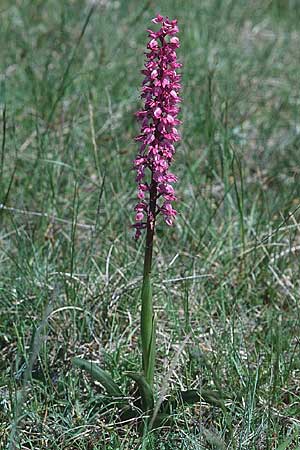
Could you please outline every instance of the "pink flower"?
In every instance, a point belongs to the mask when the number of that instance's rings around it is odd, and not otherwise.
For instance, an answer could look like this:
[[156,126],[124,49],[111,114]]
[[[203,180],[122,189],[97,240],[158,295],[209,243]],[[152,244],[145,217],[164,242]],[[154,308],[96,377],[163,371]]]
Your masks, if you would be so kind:
[[170,38],[170,44],[171,44],[177,48],[179,47],[179,39],[177,37],[174,37]]
[[152,22],[156,24],[156,23],[163,22],[164,19],[163,16],[162,17],[159,13],[156,18],[152,19]]
[[[135,208],[136,214],[134,227],[136,231],[136,239],[141,235],[141,231],[146,228],[153,229],[157,215],[161,212],[167,225],[172,225],[177,212],[170,203],[176,199],[174,188],[171,184],[177,181],[177,177],[168,171],[175,152],[174,143],[181,139],[176,127],[180,122],[177,118],[179,111],[178,104],[181,100],[179,95],[181,75],[176,72],[181,65],[177,61],[176,50],[180,45],[179,40],[175,35],[178,31],[177,20],[171,20],[158,14],[151,22],[161,25],[158,31],[148,30],[150,39],[147,45],[145,68],[141,71],[145,76],[142,86],[141,98],[144,99],[144,108],[135,114],[141,123],[141,132],[135,139],[140,142],[140,148],[133,165],[137,174],[136,179],[138,183],[138,197],[139,201]],[[148,176],[148,182],[143,181]]]
[[154,39],[152,39],[149,43],[147,47],[152,50],[158,50],[159,46],[156,40]]

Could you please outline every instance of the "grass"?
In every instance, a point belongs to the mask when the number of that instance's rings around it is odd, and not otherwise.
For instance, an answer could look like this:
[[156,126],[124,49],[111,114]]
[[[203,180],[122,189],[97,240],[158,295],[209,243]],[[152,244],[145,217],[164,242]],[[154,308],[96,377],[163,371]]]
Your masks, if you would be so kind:
[[0,351],[0,447],[10,449],[89,450],[162,449],[300,449],[299,278],[299,214],[300,194],[299,171],[299,28],[300,10],[297,0],[219,0],[161,1],[160,13],[179,18],[183,72],[182,136],[173,169],[179,176],[178,190],[180,215],[173,229],[159,225],[155,247],[155,304],[158,320],[157,392],[176,387],[210,390],[225,401],[226,408],[219,408],[209,397],[194,408],[178,410],[174,416],[174,425],[140,438],[133,423],[121,424],[116,408],[105,398],[101,386],[71,366],[72,356],[84,356],[112,372],[124,390],[131,387],[123,372],[140,369],[139,322],[141,271],[144,243],[134,243],[130,226],[136,193],[131,164],[137,149],[132,138],[139,132],[133,114],[140,106],[139,93],[146,30],[158,7],[153,1],[100,1],[93,10],[90,2],[29,1],[1,2],[1,66],[0,234]]

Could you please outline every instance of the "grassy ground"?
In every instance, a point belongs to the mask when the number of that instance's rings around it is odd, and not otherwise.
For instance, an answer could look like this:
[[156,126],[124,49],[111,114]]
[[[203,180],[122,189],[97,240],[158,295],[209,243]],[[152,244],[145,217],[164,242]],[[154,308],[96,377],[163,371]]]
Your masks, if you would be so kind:
[[[1,134],[0,139],[0,315],[0,447],[14,449],[97,449],[116,450],[152,448],[162,449],[300,449],[299,275],[300,135],[299,23],[300,9],[298,0],[227,0],[99,1],[89,16],[92,3],[80,1],[38,0],[1,1],[0,10],[0,87]],[[157,11],[179,19],[182,45],[178,55],[183,63],[182,136],[173,170],[180,178],[177,188],[179,217],[173,229],[159,225],[155,247],[155,303],[158,319],[157,392],[175,387],[209,389],[226,401],[223,410],[207,397],[194,408],[177,410],[173,425],[142,439],[136,432],[134,423],[121,424],[114,404],[108,405],[100,385],[70,365],[72,356],[84,356],[112,372],[122,388],[129,389],[130,382],[123,375],[125,370],[139,370],[139,298],[144,242],[135,243],[129,226],[133,218],[135,186],[131,165],[137,148],[132,139],[139,132],[133,113],[140,107],[139,90],[146,33],[150,20]]]

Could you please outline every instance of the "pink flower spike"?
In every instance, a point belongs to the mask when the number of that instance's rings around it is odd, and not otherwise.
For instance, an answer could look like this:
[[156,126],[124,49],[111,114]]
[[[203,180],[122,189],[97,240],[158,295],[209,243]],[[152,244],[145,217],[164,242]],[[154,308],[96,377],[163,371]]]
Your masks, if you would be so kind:
[[139,187],[140,190],[144,192],[149,190],[147,185],[145,184],[140,184]]
[[172,90],[170,93],[171,96],[175,99],[177,99],[178,96],[175,90]]
[[167,122],[173,125],[175,121],[175,118],[170,114],[168,114],[166,118]]
[[154,116],[155,118],[159,118],[161,116],[162,112],[161,108],[157,107],[154,111]]
[[134,226],[136,240],[140,237],[142,230],[147,229],[147,233],[154,229],[158,212],[161,212],[167,225],[172,225],[177,213],[170,203],[176,200],[174,188],[169,184],[177,181],[177,177],[168,170],[175,154],[174,143],[180,140],[180,136],[176,127],[180,122],[177,117],[179,111],[178,104],[181,100],[179,96],[181,75],[176,72],[181,65],[177,60],[176,50],[180,45],[178,37],[174,36],[178,31],[177,20],[171,20],[158,14],[151,22],[158,24],[161,28],[157,31],[148,30],[150,38],[147,46],[145,66],[142,71],[144,78],[142,85],[141,97],[144,102],[143,108],[135,114],[141,125],[141,131],[136,140],[140,142],[139,152],[134,162],[134,167],[136,171],[136,180],[138,184],[138,202],[134,209],[136,213]]
[[156,40],[154,39],[152,39],[149,43],[147,47],[152,50],[156,50],[160,47],[159,46]]
[[170,40],[170,44],[174,45],[177,49],[179,46],[179,39],[176,37],[171,37]]
[[152,19],[152,22],[156,24],[162,22],[164,20],[163,15],[162,17],[159,13],[156,18]]

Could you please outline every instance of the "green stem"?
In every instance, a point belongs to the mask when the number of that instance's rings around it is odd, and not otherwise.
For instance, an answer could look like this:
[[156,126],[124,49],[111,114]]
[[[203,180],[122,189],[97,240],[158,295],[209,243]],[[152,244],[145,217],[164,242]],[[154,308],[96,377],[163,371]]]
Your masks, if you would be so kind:
[[157,184],[152,178],[150,192],[149,212],[147,220],[146,249],[145,249],[143,281],[141,300],[142,300],[141,317],[141,329],[142,351],[142,359],[144,375],[149,385],[152,387],[154,378],[155,352],[155,320],[154,316],[152,295],[151,276],[152,264],[153,242],[155,227],[156,210],[157,190]]

